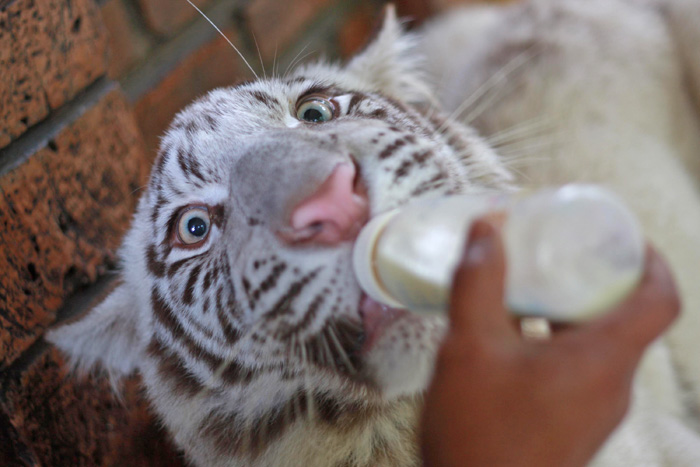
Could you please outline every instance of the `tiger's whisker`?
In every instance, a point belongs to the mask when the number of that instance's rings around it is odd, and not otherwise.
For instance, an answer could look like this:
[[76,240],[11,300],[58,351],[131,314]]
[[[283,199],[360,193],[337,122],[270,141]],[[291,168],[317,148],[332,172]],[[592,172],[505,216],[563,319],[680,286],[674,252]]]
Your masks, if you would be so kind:
[[486,94],[493,92],[495,86],[506,82],[506,78],[514,71],[534,57],[532,50],[532,46],[509,61],[480,86],[468,97],[447,117],[446,122],[437,130],[442,133],[446,128],[450,121],[455,120],[465,111],[481,99]]
[[186,0],[201,16],[205,18],[205,19],[226,41],[236,52],[246,65],[256,79],[260,79],[257,74],[249,63],[240,51],[228,38],[212,20],[207,17],[207,15],[190,0]]
[[355,373],[356,371],[347,354],[343,348],[334,329],[335,325],[332,321],[328,327],[329,333],[332,343],[336,348],[343,362],[348,368],[351,372]]
[[257,52],[264,78],[267,79],[266,71],[261,53],[257,39],[255,35],[256,34],[252,34],[254,42]]
[[285,72],[283,76],[286,77],[293,66],[298,57],[309,47],[310,43],[311,42],[307,42],[297,53],[294,58],[290,61],[285,70]]
[[290,66],[290,71],[307,57],[316,52],[316,50],[311,50],[296,59],[295,60]]
[[278,46],[276,42],[274,52],[272,68],[272,78],[277,77],[277,62]]
[[506,129],[490,135],[485,139],[488,144],[492,146],[496,146],[503,142],[509,142],[513,139],[525,136],[537,135],[537,131],[544,131],[549,129],[553,122],[550,118],[538,117],[512,126]]

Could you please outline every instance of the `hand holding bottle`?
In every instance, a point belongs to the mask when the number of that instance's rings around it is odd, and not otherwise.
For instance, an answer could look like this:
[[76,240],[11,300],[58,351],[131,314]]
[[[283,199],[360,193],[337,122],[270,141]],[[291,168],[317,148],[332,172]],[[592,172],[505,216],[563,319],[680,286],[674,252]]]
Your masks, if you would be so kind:
[[671,274],[661,258],[650,247],[647,251],[644,273],[636,290],[611,311],[585,323],[556,330],[549,341],[533,341],[523,339],[512,316],[508,314],[503,305],[505,266],[503,247],[496,229],[484,221],[477,221],[472,225],[468,246],[455,275],[450,308],[450,329],[439,354],[434,378],[426,398],[423,424],[422,444],[425,466],[497,466],[516,465],[524,467],[548,465],[584,466],[589,461],[625,414],[629,404],[631,383],[636,367],[647,346],[665,330],[677,315],[680,305]]

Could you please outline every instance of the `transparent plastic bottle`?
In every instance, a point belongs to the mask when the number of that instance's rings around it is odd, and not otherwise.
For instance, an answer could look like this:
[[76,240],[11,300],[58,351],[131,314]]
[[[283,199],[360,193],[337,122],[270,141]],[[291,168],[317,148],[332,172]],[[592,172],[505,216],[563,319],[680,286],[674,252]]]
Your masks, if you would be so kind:
[[421,313],[444,313],[447,309],[453,273],[461,257],[470,225],[474,219],[489,212],[506,211],[503,234],[507,268],[505,303],[512,312],[520,316],[541,317],[553,322],[575,322],[588,319],[606,310],[627,295],[640,280],[644,264],[645,242],[639,223],[617,196],[597,186],[573,184],[561,187],[541,190],[527,196],[485,195],[462,195],[417,202],[376,217],[360,233],[354,251],[354,269],[361,287],[373,299],[388,306],[404,308]]

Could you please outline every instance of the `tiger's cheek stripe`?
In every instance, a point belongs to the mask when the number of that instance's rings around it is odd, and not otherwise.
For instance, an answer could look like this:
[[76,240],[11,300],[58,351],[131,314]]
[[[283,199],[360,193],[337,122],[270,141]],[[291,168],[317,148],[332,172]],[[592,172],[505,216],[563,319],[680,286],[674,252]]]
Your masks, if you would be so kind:
[[263,313],[264,320],[273,320],[283,315],[292,313],[291,305],[294,299],[299,296],[302,292],[318,274],[322,268],[317,268],[304,276],[298,280],[293,282],[286,291],[275,303],[272,307]]
[[277,263],[268,274],[259,284],[255,289],[253,289],[248,278],[244,276],[243,281],[244,291],[248,300],[249,308],[254,309],[259,299],[269,291],[273,290],[281,276],[287,269],[287,264],[283,263]]
[[220,325],[223,333],[228,344],[232,345],[237,343],[241,336],[241,333],[233,326],[231,324],[224,315],[224,310],[217,306],[217,318]]
[[158,259],[158,255],[153,244],[152,244],[147,247],[146,253],[147,265],[148,269],[155,277],[160,278],[164,277],[166,272],[166,264]]
[[204,361],[207,365],[212,373],[219,375],[226,381],[230,383],[236,383],[249,381],[252,377],[252,374],[235,362],[227,362],[220,358],[210,353],[196,343],[192,337],[187,333],[182,325],[176,318],[172,309],[167,304],[158,291],[153,289],[151,301],[154,313],[160,324],[168,330],[173,338],[185,347],[193,359]]
[[147,347],[146,351],[158,363],[156,363],[159,376],[171,386],[176,394],[181,394],[189,398],[202,394],[205,388],[196,377],[186,370],[182,361],[172,353],[169,350],[157,337],[153,337]]
[[324,288],[321,293],[314,297],[304,314],[304,318],[295,325],[291,326],[287,329],[281,328],[275,333],[275,337],[282,341],[286,341],[301,331],[306,329],[314,320],[319,310],[326,300],[326,299],[330,294],[330,289]]
[[389,158],[394,154],[402,147],[407,144],[408,140],[404,137],[400,137],[387,147],[379,153],[378,157],[381,161]]
[[196,286],[198,280],[202,265],[198,264],[192,268],[182,296],[182,301],[187,305],[191,305],[193,302],[193,298],[194,290]]
[[433,150],[427,150],[420,152],[414,152],[408,159],[404,160],[394,172],[394,183],[399,182],[402,178],[406,177],[414,166],[414,165],[418,165],[420,167],[425,167],[426,160],[433,156]]

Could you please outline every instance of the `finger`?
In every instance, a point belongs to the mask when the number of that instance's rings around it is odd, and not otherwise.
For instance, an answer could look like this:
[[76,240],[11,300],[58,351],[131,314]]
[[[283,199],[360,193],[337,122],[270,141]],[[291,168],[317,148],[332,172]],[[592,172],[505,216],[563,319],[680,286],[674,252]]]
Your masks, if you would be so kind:
[[450,311],[451,329],[458,334],[483,335],[484,330],[488,335],[508,333],[516,334],[504,305],[503,297],[504,289],[505,263],[503,245],[497,231],[490,222],[478,219],[472,225],[465,251],[454,278],[451,299]]
[[598,341],[601,345],[613,347],[609,351],[624,358],[641,356],[647,346],[661,335],[676,318],[680,312],[681,304],[672,274],[665,262],[652,247],[647,249],[645,270],[639,285],[631,295],[606,315],[592,322],[581,330],[590,335],[590,339]]

